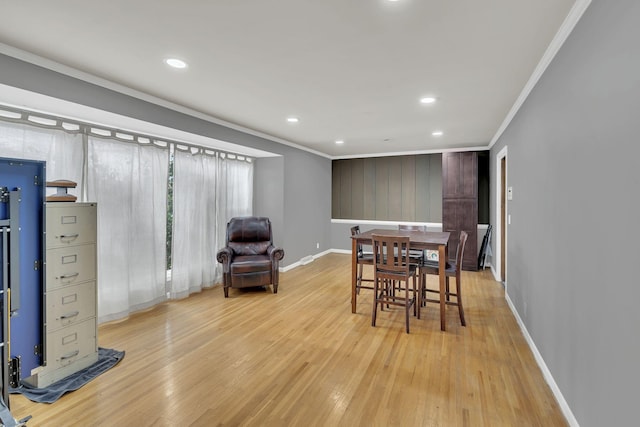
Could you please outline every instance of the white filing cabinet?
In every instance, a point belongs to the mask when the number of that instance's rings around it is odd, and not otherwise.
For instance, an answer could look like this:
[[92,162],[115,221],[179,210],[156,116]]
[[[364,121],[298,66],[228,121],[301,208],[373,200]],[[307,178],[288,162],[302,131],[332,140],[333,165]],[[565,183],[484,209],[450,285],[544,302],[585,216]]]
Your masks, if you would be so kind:
[[97,207],[95,203],[53,202],[46,204],[46,247],[44,303],[44,348],[46,363],[42,366],[34,369],[31,376],[24,381],[36,387],[45,387],[95,363],[98,359],[97,328],[97,286],[96,261]]

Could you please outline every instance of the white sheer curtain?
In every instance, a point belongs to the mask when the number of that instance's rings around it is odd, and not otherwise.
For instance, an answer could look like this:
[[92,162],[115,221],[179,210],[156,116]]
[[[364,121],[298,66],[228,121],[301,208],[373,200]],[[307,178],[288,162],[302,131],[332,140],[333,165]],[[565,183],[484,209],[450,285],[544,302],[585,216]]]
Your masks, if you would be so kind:
[[220,223],[225,231],[228,220],[237,216],[247,216],[252,215],[253,191],[253,163],[243,159],[239,160],[224,154],[221,156],[220,169],[220,184],[218,190],[218,197],[217,202],[224,217]]
[[199,152],[176,150],[174,157],[174,172],[173,203],[174,207],[173,228],[172,272],[171,294],[173,298],[183,298],[206,287],[212,286],[222,275],[215,258],[218,245],[216,229],[216,202],[215,198],[218,178],[218,157]]
[[[243,160],[237,160],[224,155],[221,158],[219,178],[219,185],[217,195],[218,217],[218,235],[219,247],[223,247],[226,240],[226,225],[231,218],[242,216],[249,216],[253,214],[253,180],[254,164]],[[220,266],[220,278],[221,280],[222,270]]]
[[98,203],[98,288],[99,322],[125,317],[131,312],[149,307],[166,299],[166,198],[168,170],[168,148],[89,137],[87,154],[88,162],[87,184],[88,188],[88,199]]
[[[77,189],[69,189],[69,193],[77,196],[78,200],[82,200],[82,196],[84,152],[82,135],[78,133],[68,133],[61,130],[36,127],[24,124],[7,122],[0,122],[0,157],[46,161],[46,180],[51,181],[61,179],[71,180],[78,184]],[[49,189],[46,194],[54,193],[56,189]]]
[[230,159],[224,155],[213,156],[198,152],[175,150],[174,169],[174,205],[172,265],[172,297],[180,298],[222,281],[222,267],[216,260],[215,256],[218,249],[224,246],[227,222],[230,217],[252,215],[253,164],[244,160]]

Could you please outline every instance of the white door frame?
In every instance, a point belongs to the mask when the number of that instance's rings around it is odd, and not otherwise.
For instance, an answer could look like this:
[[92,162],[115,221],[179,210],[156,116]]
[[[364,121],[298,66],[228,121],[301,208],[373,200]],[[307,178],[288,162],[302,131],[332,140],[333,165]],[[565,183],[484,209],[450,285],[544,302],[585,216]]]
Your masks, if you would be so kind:
[[[502,252],[501,241],[502,233],[505,232],[505,248],[507,245],[507,227],[502,231],[502,221],[501,198],[502,191],[506,191],[508,176],[508,163],[505,163],[505,189],[502,188],[502,159],[507,156],[507,146],[506,146],[498,152],[496,156],[496,219],[495,230],[496,230],[494,242],[495,242],[495,248],[494,269],[493,273],[496,280],[504,282],[506,289],[506,277],[501,277],[502,265],[501,267]],[[505,213],[508,219],[508,200],[505,198]],[[506,269],[508,264],[506,261],[507,253],[505,253],[505,276],[507,276],[507,270]]]

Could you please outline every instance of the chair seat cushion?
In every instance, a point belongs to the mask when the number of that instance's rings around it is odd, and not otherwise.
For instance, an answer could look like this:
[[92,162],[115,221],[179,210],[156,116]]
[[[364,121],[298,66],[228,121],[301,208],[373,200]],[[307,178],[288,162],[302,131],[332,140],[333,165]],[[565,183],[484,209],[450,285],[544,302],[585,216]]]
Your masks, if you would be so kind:
[[271,258],[267,255],[243,255],[241,256],[236,256],[230,266],[231,270],[231,274],[242,274],[260,272],[270,271],[272,267]]

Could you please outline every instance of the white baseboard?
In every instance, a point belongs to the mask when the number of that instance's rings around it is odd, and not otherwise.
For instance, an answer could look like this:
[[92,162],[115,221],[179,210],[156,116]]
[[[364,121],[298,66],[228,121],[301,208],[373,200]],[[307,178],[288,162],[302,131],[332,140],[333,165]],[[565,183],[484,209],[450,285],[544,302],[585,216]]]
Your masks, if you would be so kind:
[[[308,264],[314,260],[331,252],[335,252],[335,250],[329,249],[315,255],[311,255],[304,257],[300,260],[296,262],[285,267],[282,267],[278,270],[281,272],[286,272],[300,266]],[[347,251],[346,253],[351,253],[351,251]]]
[[334,253],[338,253],[351,255],[352,251],[351,250],[335,249],[331,249],[330,252]]
[[490,267],[490,268],[495,280],[497,281],[501,281],[501,279],[498,274],[494,267],[494,266],[491,262]]
[[546,381],[550,387],[569,425],[573,427],[580,427],[578,422],[561,392],[545,362],[537,348],[534,342],[511,300],[508,294],[505,292],[505,298],[519,326],[524,337],[532,352],[537,363],[541,370]]

